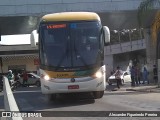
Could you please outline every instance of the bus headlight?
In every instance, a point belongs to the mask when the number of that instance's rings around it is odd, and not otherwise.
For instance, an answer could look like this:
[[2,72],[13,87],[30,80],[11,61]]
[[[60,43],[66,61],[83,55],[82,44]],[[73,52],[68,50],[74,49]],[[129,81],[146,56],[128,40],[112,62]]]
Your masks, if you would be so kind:
[[98,71],[95,73],[95,77],[100,78],[101,78],[103,74],[101,73],[103,72]]
[[44,78],[45,80],[49,80],[51,78],[47,75],[45,75]]

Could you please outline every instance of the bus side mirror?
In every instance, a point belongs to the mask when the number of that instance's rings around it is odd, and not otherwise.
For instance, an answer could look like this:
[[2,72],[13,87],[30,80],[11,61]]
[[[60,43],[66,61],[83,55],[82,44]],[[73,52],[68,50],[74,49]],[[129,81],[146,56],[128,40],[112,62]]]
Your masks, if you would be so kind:
[[30,40],[31,44],[32,47],[36,47],[36,41],[38,41],[38,35],[37,30],[33,30],[30,36]]
[[103,31],[105,40],[105,44],[110,43],[110,31],[108,27],[107,26],[103,26],[102,30],[103,28]]

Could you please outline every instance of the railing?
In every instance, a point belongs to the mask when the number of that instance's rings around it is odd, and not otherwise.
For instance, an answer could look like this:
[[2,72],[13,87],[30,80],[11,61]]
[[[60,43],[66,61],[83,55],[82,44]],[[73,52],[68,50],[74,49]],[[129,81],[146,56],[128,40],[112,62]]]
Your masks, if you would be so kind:
[[[15,112],[19,112],[19,109],[16,102],[11,89],[7,78],[5,77],[3,77],[3,87],[4,97],[4,101],[5,111],[8,112],[14,111]],[[23,120],[22,117],[6,117],[7,120]]]
[[111,30],[110,32],[111,36],[110,34],[111,38],[111,40],[110,44],[113,45],[113,44],[122,43],[136,41],[142,39],[144,39],[144,32],[143,28],[137,28],[139,29],[135,28],[133,29],[129,29],[115,30]]

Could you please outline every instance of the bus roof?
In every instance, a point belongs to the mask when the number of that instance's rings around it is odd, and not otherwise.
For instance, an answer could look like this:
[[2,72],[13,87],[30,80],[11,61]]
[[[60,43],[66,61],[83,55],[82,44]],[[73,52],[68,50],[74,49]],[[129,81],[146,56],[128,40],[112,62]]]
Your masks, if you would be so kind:
[[100,21],[100,17],[98,16],[99,15],[93,12],[60,12],[62,13],[58,13],[48,14],[42,17],[42,21],[71,21],[86,20],[96,20]]

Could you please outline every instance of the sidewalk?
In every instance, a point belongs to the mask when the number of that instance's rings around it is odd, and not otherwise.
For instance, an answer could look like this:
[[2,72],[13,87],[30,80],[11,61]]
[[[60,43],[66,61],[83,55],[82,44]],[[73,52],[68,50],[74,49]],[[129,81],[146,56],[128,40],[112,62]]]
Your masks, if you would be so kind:
[[135,87],[131,87],[131,83],[127,82],[129,83],[126,83],[120,86],[120,89],[118,89],[116,84],[111,85],[107,85],[106,87],[106,91],[132,91],[147,92],[156,92],[160,93],[160,87],[158,87],[158,85],[153,83],[147,84],[148,83],[144,84],[136,85]]
[[133,87],[132,87],[129,85],[125,85],[121,86],[121,90],[124,91],[133,91],[146,92],[159,92],[160,94],[160,87],[157,86],[159,85],[151,84],[140,84],[140,85]]

